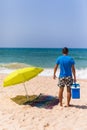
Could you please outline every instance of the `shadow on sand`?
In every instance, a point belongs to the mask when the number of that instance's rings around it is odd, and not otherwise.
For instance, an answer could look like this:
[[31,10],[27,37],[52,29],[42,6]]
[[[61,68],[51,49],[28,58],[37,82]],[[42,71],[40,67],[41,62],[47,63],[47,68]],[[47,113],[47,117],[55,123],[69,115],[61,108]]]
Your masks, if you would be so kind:
[[36,95],[28,96],[28,100],[26,96],[20,95],[17,96],[13,98],[11,98],[14,102],[20,105],[29,105],[33,107],[43,108],[47,109],[51,109],[56,105],[58,105],[59,101],[58,97],[56,97],[49,95],[40,94],[39,96]]
[[74,107],[80,109],[87,109],[87,105],[72,105],[69,107]]

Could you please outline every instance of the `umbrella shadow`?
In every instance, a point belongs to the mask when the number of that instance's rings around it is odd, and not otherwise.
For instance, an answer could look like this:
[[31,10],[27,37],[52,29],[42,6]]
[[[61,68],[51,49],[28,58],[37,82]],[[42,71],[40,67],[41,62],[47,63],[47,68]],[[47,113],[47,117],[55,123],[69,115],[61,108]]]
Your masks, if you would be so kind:
[[[22,98],[23,97],[23,98],[25,97],[25,99],[24,99],[23,100],[21,103],[18,103],[19,102],[21,101],[19,101],[18,100],[18,96],[17,96],[14,98],[11,99],[14,101],[20,105],[29,105],[33,107],[43,108],[47,109],[51,109],[56,105],[58,105],[59,101],[58,97],[56,97],[49,95],[40,94],[39,96],[35,95],[29,96],[29,99],[27,100],[26,101],[26,96],[25,96],[20,96],[19,100],[21,100],[22,100]],[[17,97],[17,100],[14,100],[16,99]]]

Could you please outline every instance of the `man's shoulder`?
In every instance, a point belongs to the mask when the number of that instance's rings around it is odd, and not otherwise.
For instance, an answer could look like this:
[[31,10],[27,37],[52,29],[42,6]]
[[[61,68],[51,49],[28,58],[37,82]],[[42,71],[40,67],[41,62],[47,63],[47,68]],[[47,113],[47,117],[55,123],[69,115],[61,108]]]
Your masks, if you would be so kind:
[[68,55],[66,56],[70,59],[73,59],[73,57]]
[[58,57],[57,60],[64,59],[74,60],[73,57],[72,57],[68,55],[66,56],[62,55]]
[[73,58],[74,57],[69,56],[69,61],[74,64],[75,64],[75,62]]
[[59,60],[63,58],[63,56],[60,56],[56,59]]
[[58,57],[59,59],[65,57],[62,55]]
[[71,60],[74,60],[73,57],[69,56]]

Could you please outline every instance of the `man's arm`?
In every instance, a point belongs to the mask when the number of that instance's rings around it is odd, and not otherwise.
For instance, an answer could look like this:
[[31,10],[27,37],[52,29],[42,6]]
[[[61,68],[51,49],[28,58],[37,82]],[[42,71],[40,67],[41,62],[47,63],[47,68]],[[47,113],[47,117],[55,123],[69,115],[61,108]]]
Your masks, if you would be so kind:
[[58,66],[58,64],[56,64],[54,68],[53,80],[54,79],[56,78],[56,73]]
[[72,71],[74,79],[74,82],[76,82],[76,74],[75,67],[76,66],[72,65]]

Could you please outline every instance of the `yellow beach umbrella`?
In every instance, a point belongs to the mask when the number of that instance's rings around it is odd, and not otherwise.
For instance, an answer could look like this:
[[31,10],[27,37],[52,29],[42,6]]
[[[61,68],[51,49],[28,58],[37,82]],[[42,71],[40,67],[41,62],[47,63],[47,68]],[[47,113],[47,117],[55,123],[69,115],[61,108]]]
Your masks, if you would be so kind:
[[[23,83],[25,83],[25,81],[27,81],[33,78],[39,74],[39,73],[43,71],[43,69],[38,67],[27,67],[25,68],[19,69],[15,71],[14,71],[7,76],[4,80],[3,85],[4,87],[11,86],[16,84]],[[24,84],[25,90],[26,90],[26,89],[25,84]],[[26,96],[27,95],[27,91],[26,92]]]

